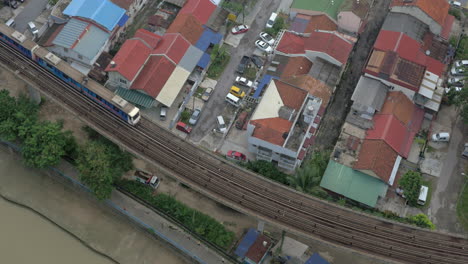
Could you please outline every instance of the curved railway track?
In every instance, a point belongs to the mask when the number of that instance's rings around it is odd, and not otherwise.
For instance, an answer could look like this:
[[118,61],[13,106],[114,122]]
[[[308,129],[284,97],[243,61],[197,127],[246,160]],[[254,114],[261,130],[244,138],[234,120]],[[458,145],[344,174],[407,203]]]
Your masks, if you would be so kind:
[[56,98],[70,110],[86,117],[85,121],[97,128],[110,134],[127,148],[155,162],[177,175],[181,180],[232,207],[295,231],[363,252],[406,263],[468,263],[468,239],[437,232],[432,232],[363,215],[301,193],[265,179],[238,167],[198,148],[143,118],[137,127],[133,127],[123,122],[103,108],[81,94],[76,90],[11,47],[0,42],[0,61],[19,71],[22,76],[37,84],[40,89]]

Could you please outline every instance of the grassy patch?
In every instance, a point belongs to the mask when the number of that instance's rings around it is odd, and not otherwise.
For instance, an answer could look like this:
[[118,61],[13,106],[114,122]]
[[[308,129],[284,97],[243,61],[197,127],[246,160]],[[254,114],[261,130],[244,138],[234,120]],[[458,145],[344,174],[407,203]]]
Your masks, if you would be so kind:
[[466,36],[464,35],[460,41],[458,48],[457,47],[455,58],[458,60],[467,59],[468,57],[468,36]]
[[256,67],[248,67],[250,68],[246,68],[244,74],[245,77],[250,80],[254,80],[255,79],[257,74],[257,70]]
[[196,92],[195,90],[194,96],[198,98],[202,98],[201,97],[203,94],[205,90],[205,89],[199,86],[198,85]]
[[461,194],[458,201],[456,211],[457,209],[457,215],[460,222],[465,230],[468,230],[468,189],[466,184],[465,184]]
[[209,78],[217,80],[220,77],[230,60],[230,55],[226,55],[224,60],[219,60],[215,59],[209,68],[207,72],[207,74]]
[[190,119],[191,113],[189,110],[184,110],[181,114],[180,121],[186,123],[188,123],[189,119]]

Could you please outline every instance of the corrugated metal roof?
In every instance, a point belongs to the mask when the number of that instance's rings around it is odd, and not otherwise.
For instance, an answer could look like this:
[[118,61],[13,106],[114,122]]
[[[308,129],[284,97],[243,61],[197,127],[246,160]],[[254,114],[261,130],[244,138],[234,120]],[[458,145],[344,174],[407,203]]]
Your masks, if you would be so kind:
[[256,230],[252,228],[250,228],[239,244],[234,253],[237,256],[241,258],[243,258],[246,254],[248,251],[248,250],[253,244],[257,238],[259,234],[260,233]]
[[202,68],[205,69],[208,65],[211,59],[210,54],[206,53],[204,53],[203,56],[202,56],[197,64],[197,66]]
[[79,20],[71,18],[64,27],[52,42],[55,45],[61,46],[67,48],[71,48],[72,46],[82,33],[89,24],[89,23]]
[[85,33],[74,48],[75,51],[83,56],[92,60],[102,49],[102,48],[106,43],[110,35],[110,34],[92,25],[88,28],[88,32]]
[[194,46],[189,46],[189,47],[180,61],[178,65],[179,66],[183,68],[189,72],[192,72],[199,61],[202,57],[203,56],[203,52]]
[[76,16],[86,18],[94,21],[106,28],[107,30],[112,31],[117,24],[125,14],[125,9],[121,8],[110,1],[106,0],[73,0],[67,7],[63,12],[65,15],[72,16]]
[[329,264],[329,262],[328,262],[324,259],[317,253],[315,253],[303,264]]
[[384,197],[388,188],[386,184],[382,181],[346,166],[338,163],[332,160],[330,160],[321,182],[320,186],[331,191],[351,199],[367,205],[371,207],[375,207],[379,196]]
[[371,107],[375,110],[380,111],[382,107],[386,97],[389,87],[382,82],[378,80],[369,77],[361,76],[354,92],[351,99],[354,103],[363,106]]
[[205,28],[202,34],[196,43],[195,46],[201,50],[205,52],[211,44],[219,44],[222,40],[223,36],[220,34],[215,32],[208,28],[207,29],[204,25]]
[[119,88],[116,90],[116,94],[120,96],[126,100],[137,105],[141,106],[145,108],[151,108],[155,100],[152,97],[137,91],[123,88]]

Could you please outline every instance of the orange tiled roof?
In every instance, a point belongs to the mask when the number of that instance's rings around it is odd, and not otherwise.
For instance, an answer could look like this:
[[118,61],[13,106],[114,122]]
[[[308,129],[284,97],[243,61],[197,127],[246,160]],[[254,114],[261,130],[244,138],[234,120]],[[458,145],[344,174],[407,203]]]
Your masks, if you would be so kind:
[[282,100],[283,100],[284,105],[297,111],[299,111],[307,95],[306,91],[290,85],[282,81],[278,80],[274,80],[277,90],[280,95]]
[[185,37],[192,45],[196,44],[203,32],[203,28],[199,21],[191,14],[179,14],[173,22],[168,29],[166,33],[179,33]]
[[326,15],[313,15],[315,16],[310,16],[310,19],[308,24],[304,32],[305,33],[311,33],[317,30],[336,31],[338,27],[337,28],[337,24]]
[[285,134],[289,132],[293,123],[290,121],[278,117],[270,118],[260,119],[249,121],[256,127],[253,132],[252,136],[257,138],[271,143],[276,145],[283,146],[286,139]]
[[411,2],[403,0],[393,0],[390,7],[397,6],[414,6],[418,7],[439,24],[442,26],[444,25],[447,14],[448,16],[448,11],[450,7],[448,2],[445,0],[414,0]]
[[363,143],[360,150],[359,154],[358,159],[354,165],[353,168],[357,170],[367,170],[371,171],[380,178],[383,182],[388,182],[392,172],[394,164],[398,155],[385,141],[381,140],[374,140],[366,139]]
[[322,106],[326,107],[329,101],[332,94],[332,88],[321,81],[316,79],[311,76],[305,74],[300,76],[293,77],[282,80],[285,82],[298,87],[305,90],[310,94],[316,97],[321,98],[323,102]]
[[295,57],[289,57],[285,66],[281,74],[281,79],[307,74],[310,70],[313,64],[307,57],[299,56]]
[[394,91],[388,93],[381,110],[378,114],[391,114],[393,115],[406,126],[410,123],[413,117],[414,105],[410,99],[406,95],[400,91]]

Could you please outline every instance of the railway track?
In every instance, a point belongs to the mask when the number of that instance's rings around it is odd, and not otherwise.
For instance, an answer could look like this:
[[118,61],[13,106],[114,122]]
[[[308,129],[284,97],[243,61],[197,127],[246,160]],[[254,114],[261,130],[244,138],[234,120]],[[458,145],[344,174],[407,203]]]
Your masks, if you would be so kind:
[[464,238],[436,232],[432,232],[363,215],[354,212],[300,193],[265,179],[210,154],[175,136],[168,131],[143,118],[138,126],[133,127],[123,122],[103,108],[87,98],[79,94],[79,92],[8,45],[0,42],[0,61],[18,71],[20,75],[34,83],[43,91],[57,99],[70,110],[84,117],[85,121],[98,129],[110,133],[113,137],[127,148],[157,163],[177,175],[181,180],[232,207],[295,231],[363,252],[406,263],[468,263],[468,241]]

